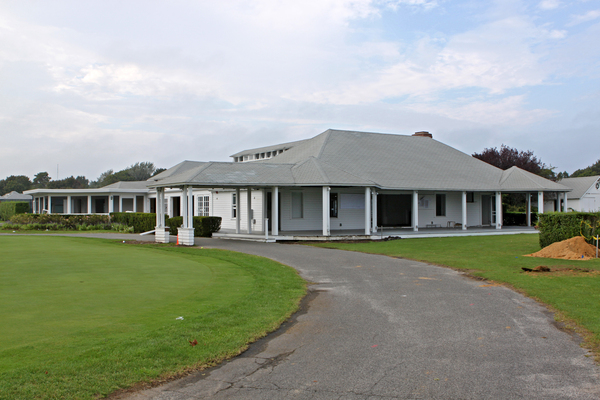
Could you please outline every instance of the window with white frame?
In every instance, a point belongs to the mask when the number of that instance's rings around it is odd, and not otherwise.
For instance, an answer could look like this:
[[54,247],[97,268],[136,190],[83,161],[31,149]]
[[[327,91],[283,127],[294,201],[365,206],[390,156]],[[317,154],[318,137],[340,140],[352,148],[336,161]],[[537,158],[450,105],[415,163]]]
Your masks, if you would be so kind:
[[237,198],[236,193],[232,193],[232,205],[231,214],[232,218],[236,218],[237,216]]
[[209,196],[197,196],[198,202],[197,211],[198,209],[198,216],[209,216]]
[[301,192],[293,192],[291,193],[292,199],[292,218],[295,219],[303,218],[303,193]]

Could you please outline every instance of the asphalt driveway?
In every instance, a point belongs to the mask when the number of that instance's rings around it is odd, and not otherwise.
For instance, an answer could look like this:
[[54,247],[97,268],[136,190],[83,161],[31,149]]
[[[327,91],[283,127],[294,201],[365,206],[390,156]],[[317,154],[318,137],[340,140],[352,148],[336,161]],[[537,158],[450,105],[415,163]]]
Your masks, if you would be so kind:
[[246,353],[220,366],[156,388],[131,395],[129,399],[452,399],[600,399],[600,372],[589,353],[580,347],[578,338],[560,330],[547,310],[533,301],[505,288],[470,279],[455,271],[408,260],[296,245],[270,244],[198,238],[200,246],[223,248],[268,257],[297,269],[310,284],[311,295],[305,300],[304,310],[276,334],[252,346]]

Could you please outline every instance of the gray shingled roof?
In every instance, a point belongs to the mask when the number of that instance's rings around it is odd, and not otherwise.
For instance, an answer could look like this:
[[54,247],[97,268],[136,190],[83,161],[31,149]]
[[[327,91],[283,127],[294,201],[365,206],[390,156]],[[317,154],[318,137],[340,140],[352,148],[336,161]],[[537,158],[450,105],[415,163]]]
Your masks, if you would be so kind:
[[120,181],[105,186],[101,188],[104,189],[146,189],[147,187],[147,181]]
[[570,199],[580,199],[596,182],[600,177],[600,176],[591,176],[587,177],[567,178],[562,179],[559,183],[563,185],[572,189],[572,192],[569,192],[567,198]]
[[11,191],[11,192],[6,194],[2,196],[0,196],[0,199],[4,201],[28,201],[32,200],[32,195],[22,194],[15,191]]
[[515,167],[504,171],[428,137],[332,130],[328,130],[314,138],[292,143],[288,150],[274,158],[248,162],[212,162],[206,163],[185,161],[154,177],[149,187],[188,185],[220,187],[218,186],[369,186],[384,189],[409,190],[472,191],[569,191],[566,187]]

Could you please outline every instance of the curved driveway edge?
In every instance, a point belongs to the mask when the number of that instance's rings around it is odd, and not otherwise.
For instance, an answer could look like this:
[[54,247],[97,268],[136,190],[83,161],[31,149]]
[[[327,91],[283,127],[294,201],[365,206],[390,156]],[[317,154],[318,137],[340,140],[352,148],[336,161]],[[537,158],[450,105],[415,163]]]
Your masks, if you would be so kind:
[[197,238],[198,245],[233,250],[267,257],[296,268],[318,294],[310,302],[308,312],[298,316],[295,324],[263,345],[213,369],[195,373],[186,378],[131,395],[130,400],[150,399],[435,399],[600,399],[600,372],[587,351],[579,347],[577,338],[555,328],[551,313],[534,301],[501,286],[492,286],[467,278],[455,271],[418,262],[381,256],[296,245],[270,244]]

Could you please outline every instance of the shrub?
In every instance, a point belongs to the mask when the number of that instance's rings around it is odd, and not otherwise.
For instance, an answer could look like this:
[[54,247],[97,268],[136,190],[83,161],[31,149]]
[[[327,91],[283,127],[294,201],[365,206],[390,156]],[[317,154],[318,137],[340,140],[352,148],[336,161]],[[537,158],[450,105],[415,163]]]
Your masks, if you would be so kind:
[[212,237],[212,233],[220,231],[222,217],[204,216],[202,217],[194,217],[195,236],[204,237]]
[[117,223],[132,227],[135,233],[140,233],[150,231],[155,229],[156,223],[156,213],[137,213],[119,212],[115,212],[110,214],[111,220],[113,223]]
[[29,202],[5,201],[7,202],[0,202],[0,221],[7,221],[15,215],[24,214],[30,212],[30,206]]
[[178,233],[178,228],[183,225],[183,217],[179,216],[176,217],[168,218],[166,222],[166,225],[170,227],[170,235],[177,235]]
[[540,246],[543,248],[553,243],[569,239],[576,236],[584,236],[588,242],[592,243],[592,237],[600,233],[600,213],[591,213],[575,212],[563,213],[556,212],[552,213],[544,213],[539,215],[538,225],[540,232],[539,236]]
[[[207,216],[198,217],[193,217],[194,235],[196,237],[211,237],[212,233],[216,232],[220,229],[221,221],[221,217]],[[183,217],[179,216],[177,217],[173,217],[168,219],[166,225],[170,227],[170,235],[178,235],[178,228],[183,225]]]
[[109,216],[105,215],[96,215],[74,214],[67,215],[57,214],[18,214],[10,217],[10,224],[3,225],[3,229],[22,230],[111,230],[111,224]]

